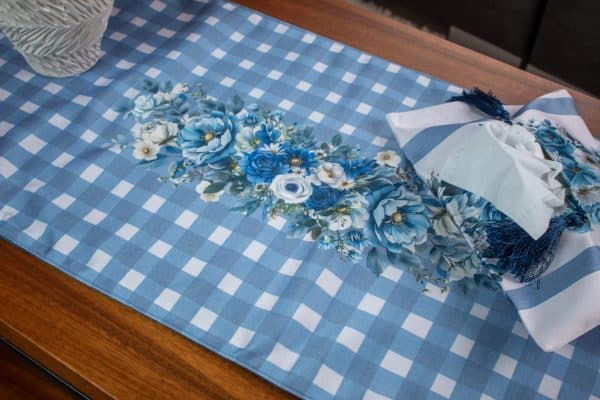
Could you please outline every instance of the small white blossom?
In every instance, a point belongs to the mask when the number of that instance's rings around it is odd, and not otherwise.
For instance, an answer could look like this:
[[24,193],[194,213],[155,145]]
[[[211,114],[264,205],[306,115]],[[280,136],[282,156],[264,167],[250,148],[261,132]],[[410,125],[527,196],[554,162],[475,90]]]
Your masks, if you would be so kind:
[[144,141],[137,141],[134,145],[133,157],[140,160],[149,161],[155,160],[160,149],[158,145],[153,143]]
[[401,157],[393,150],[378,152],[376,156],[376,161],[378,165],[382,166],[386,166],[394,168],[398,167],[401,161]]
[[261,149],[265,151],[268,151],[274,154],[278,154],[284,151],[279,143],[271,143],[267,145],[263,145]]
[[150,142],[161,145],[169,145],[174,146],[178,130],[177,124],[170,122],[161,120],[157,120],[141,125],[135,125],[133,131],[135,137],[139,140]]
[[322,182],[328,185],[333,188],[340,188],[341,184],[347,180],[343,167],[340,164],[328,162],[324,162],[317,168],[316,173],[316,177]]
[[219,201],[220,198],[223,193],[223,190],[213,193],[205,193],[206,188],[212,183],[203,179],[196,187],[196,192],[200,194],[201,199],[206,202],[215,202]]

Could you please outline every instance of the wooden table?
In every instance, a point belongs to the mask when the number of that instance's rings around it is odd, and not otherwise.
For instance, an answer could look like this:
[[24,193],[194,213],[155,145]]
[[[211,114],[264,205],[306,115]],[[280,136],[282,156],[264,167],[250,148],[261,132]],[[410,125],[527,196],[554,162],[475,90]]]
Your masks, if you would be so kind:
[[[0,242],[0,335],[85,394],[95,399],[112,398],[205,398],[209,399],[252,398],[291,398],[288,394],[244,369],[216,355],[181,336],[82,284],[6,242]],[[523,103],[536,96],[562,86],[384,17],[348,4],[341,0],[240,0],[242,4],[344,43],[464,87],[478,86],[491,89],[503,100],[510,103]],[[600,100],[572,90],[577,107],[593,132],[600,132]]]

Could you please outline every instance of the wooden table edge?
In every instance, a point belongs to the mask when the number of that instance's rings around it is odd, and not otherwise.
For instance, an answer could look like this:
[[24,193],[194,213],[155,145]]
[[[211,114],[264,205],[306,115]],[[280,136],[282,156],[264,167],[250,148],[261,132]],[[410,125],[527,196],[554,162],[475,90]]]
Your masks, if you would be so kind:
[[[274,0],[241,0],[239,3],[304,28],[420,71],[465,87],[477,85],[492,89],[507,102],[524,102],[547,91],[559,89],[560,85],[505,64],[387,18],[338,0],[281,2]],[[251,385],[257,398],[290,397],[290,395],[271,385],[259,377],[151,320],[122,304],[77,281],[7,242],[0,241],[0,249],[17,257],[22,264],[0,260],[2,267],[0,274],[6,276],[26,266],[34,265],[40,276],[29,276],[21,271],[21,279],[39,280],[36,285],[62,285],[75,293],[82,293],[92,306],[104,307],[113,315],[122,314],[125,321],[133,320],[153,333],[149,336],[165,337],[176,343],[173,347],[183,352],[193,352],[199,356],[185,357],[175,353],[165,355],[195,369],[206,382],[196,382],[186,374],[182,373],[190,382],[179,381],[177,376],[171,377],[188,391],[202,397],[202,390],[209,390],[211,396],[222,390],[219,398],[241,398],[240,393],[248,393],[224,386]],[[84,360],[76,358],[66,342],[43,340],[27,322],[27,315],[14,315],[8,310],[6,304],[18,304],[23,310],[29,306],[42,307],[45,301],[57,301],[42,296],[50,296],[49,291],[36,297],[36,293],[24,294],[20,285],[26,286],[23,281],[3,279],[13,283],[13,287],[1,286],[0,296],[5,298],[17,294],[12,303],[4,303],[0,324],[0,334],[49,369],[88,395],[94,398],[126,397],[123,386],[110,385],[110,379],[99,379],[97,375],[115,373],[108,367],[96,375],[88,371],[101,367],[97,365],[87,368],[81,363],[94,362],[94,358]],[[592,132],[598,132],[600,125],[600,100],[569,88]],[[127,342],[139,365],[149,361],[144,358],[143,345],[138,342],[144,338],[130,337]],[[41,325],[37,328],[60,329],[69,310],[58,308],[51,311],[55,324]],[[353,34],[349,29],[349,24],[336,24],[335,21],[362,21],[363,26],[356,26],[360,34]],[[407,51],[400,46],[394,46],[390,38],[411,38]],[[469,66],[475,63],[482,73],[469,76]],[[106,332],[106,326],[91,326],[99,332]],[[380,34],[380,43],[375,43],[371,38]],[[460,74],[455,68],[465,67],[467,71]],[[121,345],[121,338],[112,344],[116,348]],[[214,385],[220,390],[211,392],[209,385]],[[83,323],[94,325],[94,321],[87,320]],[[223,386],[218,379],[230,382]],[[382,41],[387,47],[381,50]],[[138,328],[130,327],[133,333]],[[330,23],[323,23],[324,17]],[[143,388],[143,382],[137,386]]]

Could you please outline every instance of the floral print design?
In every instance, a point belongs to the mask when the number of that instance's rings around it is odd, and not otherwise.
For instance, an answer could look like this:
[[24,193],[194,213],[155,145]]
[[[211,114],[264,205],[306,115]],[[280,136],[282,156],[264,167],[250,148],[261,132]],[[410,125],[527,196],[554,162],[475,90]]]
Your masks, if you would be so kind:
[[[200,85],[191,90],[188,84],[157,83],[146,79],[143,85],[144,91],[130,104],[119,109],[138,121],[130,138],[119,134],[114,141],[123,148],[131,148],[133,156],[141,165],[151,168],[167,165],[167,176],[159,178],[176,186],[194,182],[201,201],[209,202],[223,201],[223,194],[236,200],[232,210],[248,215],[260,210],[265,219],[283,216],[288,220],[289,236],[298,238],[309,237],[323,250],[333,250],[350,263],[366,262],[366,266],[379,276],[389,264],[411,272],[422,283],[429,281],[446,289],[449,282],[455,282],[466,290],[477,284],[498,289],[502,273],[486,257],[486,222],[507,218],[484,199],[440,181],[434,176],[424,183],[396,151],[384,150],[371,157],[362,156],[359,146],[344,144],[339,133],[328,142],[318,144],[311,126],[286,123],[284,112],[264,108],[254,104],[245,106],[241,98],[236,96],[226,102],[208,96]],[[563,180],[574,190],[575,206],[583,205],[594,223],[600,222],[600,205],[589,197],[600,198],[599,155],[588,150],[545,120],[540,125],[532,122],[527,128],[533,131],[546,152],[551,153],[563,164]]]

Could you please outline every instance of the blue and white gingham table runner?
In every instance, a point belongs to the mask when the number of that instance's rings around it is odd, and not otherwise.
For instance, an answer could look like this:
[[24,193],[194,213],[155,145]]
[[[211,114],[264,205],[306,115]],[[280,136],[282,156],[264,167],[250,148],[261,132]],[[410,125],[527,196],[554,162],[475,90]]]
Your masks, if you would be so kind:
[[33,75],[5,38],[0,40],[0,234],[75,278],[229,358],[287,390],[305,398],[441,398],[596,399],[600,397],[600,331],[596,329],[554,353],[544,353],[530,338],[504,294],[484,291],[441,293],[434,288],[425,295],[410,275],[389,267],[379,279],[363,266],[344,263],[326,252],[313,251],[314,242],[286,238],[284,219],[266,225],[259,216],[244,217],[228,211],[232,204],[200,202],[192,185],[175,189],[157,182],[157,174],[133,165],[130,155],[108,146],[117,133],[127,133],[132,126],[112,108],[124,97],[135,97],[142,77],[202,82],[212,96],[227,97],[234,93],[287,111],[287,121],[313,121],[320,140],[341,132],[348,142],[361,145],[365,154],[374,154],[384,146],[398,148],[384,118],[388,112],[432,105],[459,91],[456,87],[227,2],[155,1],[148,3],[117,1],[103,44],[105,55],[94,69],[76,78],[55,80]]

